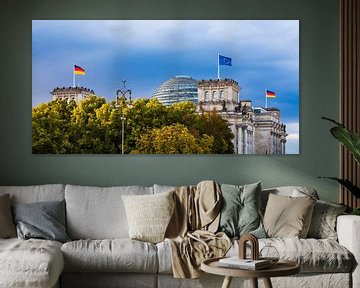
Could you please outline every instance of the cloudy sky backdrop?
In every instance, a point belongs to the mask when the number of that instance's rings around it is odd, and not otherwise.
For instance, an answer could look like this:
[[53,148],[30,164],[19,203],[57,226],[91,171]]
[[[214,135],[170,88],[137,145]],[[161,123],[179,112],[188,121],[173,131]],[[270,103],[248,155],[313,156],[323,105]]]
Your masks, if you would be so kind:
[[97,94],[110,100],[115,98],[115,90],[121,88],[121,80],[125,78],[134,98],[143,97],[151,97],[159,85],[175,75],[188,75],[198,80],[217,78],[217,52],[232,59],[232,66],[221,66],[221,78],[231,78],[237,81],[241,87],[240,98],[253,100],[253,106],[265,106],[265,89],[273,90],[277,95],[276,99],[269,99],[269,107],[281,108],[281,119],[288,129],[287,154],[299,154],[299,20],[223,20],[219,21],[189,20],[137,20],[91,21],[77,20],[73,21],[63,20],[34,20],[32,24],[32,80],[33,106],[52,100],[50,93],[55,87],[72,86],[73,68],[74,63],[87,71],[85,76],[76,76],[76,85],[94,89]]

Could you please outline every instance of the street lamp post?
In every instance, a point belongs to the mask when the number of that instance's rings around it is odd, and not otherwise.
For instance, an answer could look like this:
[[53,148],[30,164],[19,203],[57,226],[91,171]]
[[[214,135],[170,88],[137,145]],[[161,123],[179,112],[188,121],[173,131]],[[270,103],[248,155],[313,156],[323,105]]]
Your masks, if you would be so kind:
[[[117,90],[116,91],[116,102],[115,106],[118,110],[120,106],[119,103],[119,98],[123,99],[122,100],[123,105],[122,110],[122,117],[120,118],[122,121],[122,127],[121,136],[122,134],[121,143],[121,151],[123,155],[124,153],[124,147],[125,127],[125,120],[126,120],[124,111],[124,107],[126,103],[127,98],[126,96],[128,93],[129,97],[129,103],[128,107],[131,108],[132,104],[131,99],[131,95],[132,91],[130,89],[126,89],[125,85],[126,81],[124,78],[121,82],[123,83],[123,87],[121,89]],[[121,94],[120,98],[119,95],[119,94]]]

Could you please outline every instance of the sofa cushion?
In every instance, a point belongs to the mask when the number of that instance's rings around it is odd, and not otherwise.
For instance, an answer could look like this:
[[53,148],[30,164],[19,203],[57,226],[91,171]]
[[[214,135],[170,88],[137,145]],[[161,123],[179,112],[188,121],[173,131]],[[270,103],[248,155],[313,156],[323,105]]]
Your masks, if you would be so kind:
[[9,238],[16,237],[16,231],[11,211],[10,196],[7,194],[5,194],[0,196],[0,238]]
[[316,200],[308,196],[306,197],[294,197],[282,196],[274,194],[270,194],[266,208],[263,222],[265,230],[269,237],[280,237],[284,238],[293,237],[298,237],[305,238],[309,229],[313,210]]
[[266,205],[270,194],[293,197],[304,197],[308,196],[315,199],[319,199],[319,197],[315,189],[309,187],[299,186],[282,186],[284,187],[279,187],[263,189],[261,195],[261,199],[262,211],[265,212]]
[[61,201],[53,201],[37,202],[26,204],[19,203],[14,205],[13,208],[14,220],[16,224],[17,231],[19,238],[26,239],[35,238],[51,240],[55,240],[61,242],[65,242],[70,240],[66,234],[65,221],[65,200]]
[[266,234],[262,224],[260,212],[261,181],[256,183],[240,186],[235,185],[221,184],[222,200],[222,204],[219,228],[219,231],[225,232],[230,237],[239,237],[244,234],[250,233],[259,238],[265,238]]
[[63,245],[61,249],[63,253],[65,261],[65,272],[120,272],[143,273],[156,273],[158,267],[156,245],[149,243],[135,240],[125,239],[106,239],[104,240],[81,240],[68,242]]
[[61,276],[61,287],[72,288],[158,288],[158,275],[156,274],[142,273],[144,274],[136,273],[93,273],[63,273]]
[[[265,245],[274,246],[278,252],[281,259],[285,259],[294,261],[300,265],[302,273],[347,273],[351,271],[355,262],[352,254],[344,247],[334,240],[324,239],[316,239],[280,238],[265,238],[263,239],[259,239],[259,249],[261,250]],[[171,249],[168,241],[164,241],[157,244],[159,267],[159,273],[164,274],[172,274],[171,255]],[[239,248],[238,241],[234,241],[232,246],[226,256],[233,256],[238,255]],[[248,257],[250,257],[250,249],[247,250]]]
[[64,200],[65,185],[61,184],[48,184],[44,185],[22,186],[0,186],[0,195],[6,194],[10,194],[11,204],[22,203],[28,203],[44,201],[60,201]]
[[105,239],[128,238],[128,227],[125,209],[122,199],[122,195],[140,195],[153,193],[153,187],[131,186],[105,187],[82,186],[72,185],[67,185],[65,189],[67,224],[67,230],[68,236],[72,239]]
[[175,205],[175,201],[173,195],[174,191],[173,191],[152,195],[124,195],[123,197],[129,228],[129,238],[154,243],[163,241],[166,230],[174,211]]
[[54,286],[63,270],[64,264],[63,256],[61,252],[61,243],[54,241],[36,239],[24,240],[16,238],[10,239],[0,239],[0,287],[52,287]]
[[[265,246],[274,246],[279,253],[280,259],[292,260],[300,265],[302,273],[331,273],[350,272],[355,263],[353,255],[343,246],[334,240],[326,239],[315,239],[307,238],[309,239],[291,238],[268,238],[264,239],[259,239],[259,251]],[[238,244],[236,241],[233,246],[228,252],[227,256],[233,256],[237,254],[238,248]],[[269,255],[273,257],[277,255]]]
[[313,213],[310,228],[307,237],[312,238],[320,239],[324,239],[329,238],[327,239],[337,240],[336,223],[337,217],[345,212],[347,208],[345,205],[341,205],[318,200],[315,205]]
[[154,194],[164,193],[167,192],[173,191],[178,187],[176,186],[172,186],[164,185],[154,184],[153,186]]

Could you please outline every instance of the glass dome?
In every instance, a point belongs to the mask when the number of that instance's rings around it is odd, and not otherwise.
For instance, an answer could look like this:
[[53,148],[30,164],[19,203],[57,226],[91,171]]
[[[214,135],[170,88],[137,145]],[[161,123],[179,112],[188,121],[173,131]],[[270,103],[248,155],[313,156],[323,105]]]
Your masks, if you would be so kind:
[[198,101],[197,84],[197,80],[196,80],[189,76],[182,75],[178,75],[168,80],[161,84],[154,94],[153,97],[158,99],[160,103],[166,106],[170,106],[174,103],[186,101],[190,101],[196,104]]

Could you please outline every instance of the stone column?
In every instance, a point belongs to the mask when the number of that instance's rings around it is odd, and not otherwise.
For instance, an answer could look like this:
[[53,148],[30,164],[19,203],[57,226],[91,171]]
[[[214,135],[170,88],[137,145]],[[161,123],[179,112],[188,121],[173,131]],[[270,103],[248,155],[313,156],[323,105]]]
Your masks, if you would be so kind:
[[243,141],[242,137],[243,139],[242,130],[242,126],[238,126],[237,129],[238,138],[237,139],[237,154],[243,154]]
[[252,154],[256,153],[255,152],[255,138],[254,127],[251,133],[252,135]]
[[231,130],[234,136],[234,139],[233,137],[232,141],[234,148],[234,153],[236,154],[238,150],[238,133],[237,128],[235,124],[231,124],[230,127]]
[[243,135],[244,140],[243,143],[243,154],[248,154],[248,135],[247,126],[244,126]]

